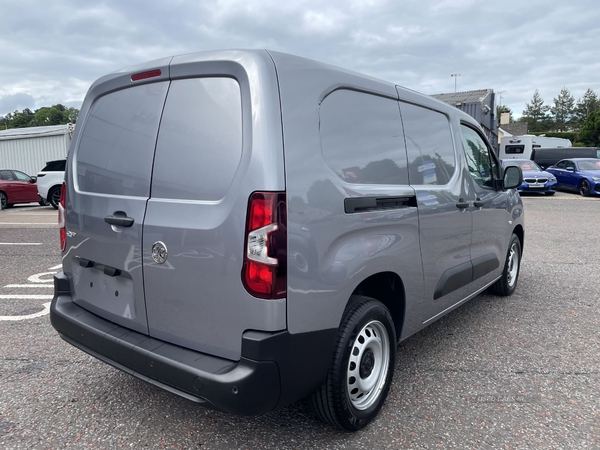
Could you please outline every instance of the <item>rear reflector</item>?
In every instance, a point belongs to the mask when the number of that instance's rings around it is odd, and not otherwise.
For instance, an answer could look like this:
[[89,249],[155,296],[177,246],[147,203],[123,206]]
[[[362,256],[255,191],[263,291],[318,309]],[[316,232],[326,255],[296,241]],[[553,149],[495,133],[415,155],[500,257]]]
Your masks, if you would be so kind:
[[287,233],[286,210],[286,197],[284,192],[255,192],[250,196],[248,210],[246,230],[244,264],[242,276],[242,280],[248,292],[254,296],[265,299],[285,298],[287,282]]
[[156,77],[161,76],[162,73],[160,69],[135,74],[131,76],[131,81],[138,81],[142,80]]

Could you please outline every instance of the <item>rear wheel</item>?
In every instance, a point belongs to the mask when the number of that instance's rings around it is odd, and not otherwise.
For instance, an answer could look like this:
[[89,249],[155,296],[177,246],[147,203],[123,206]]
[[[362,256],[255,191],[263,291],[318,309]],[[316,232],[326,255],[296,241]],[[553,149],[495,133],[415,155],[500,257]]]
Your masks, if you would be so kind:
[[4,209],[7,208],[7,197],[5,193],[4,192],[0,192],[0,209]]
[[394,324],[389,310],[380,302],[369,297],[353,296],[344,314],[338,333],[332,361],[325,382],[310,398],[310,404],[317,417],[327,423],[349,431],[356,431],[367,425],[379,412],[387,396],[392,381],[396,351],[396,337]]
[[579,188],[579,192],[582,196],[586,197],[590,195],[590,185],[588,181],[584,179],[584,180],[581,181]]
[[512,234],[503,272],[500,279],[490,287],[490,293],[501,296],[508,296],[512,295],[516,287],[520,269],[521,253],[521,244],[517,235]]
[[60,201],[60,194],[61,190],[60,186],[56,186],[50,189],[48,196],[48,202],[56,209],[58,209],[58,205]]

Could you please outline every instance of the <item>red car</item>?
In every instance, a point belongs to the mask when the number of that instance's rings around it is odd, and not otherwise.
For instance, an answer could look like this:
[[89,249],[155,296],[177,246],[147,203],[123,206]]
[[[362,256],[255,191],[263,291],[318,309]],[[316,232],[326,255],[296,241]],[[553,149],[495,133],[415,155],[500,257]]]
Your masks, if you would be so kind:
[[14,170],[0,170],[0,205],[1,209],[12,207],[15,203],[25,203],[38,202],[42,205],[45,204],[38,194],[36,182],[36,178],[28,175],[20,171]]

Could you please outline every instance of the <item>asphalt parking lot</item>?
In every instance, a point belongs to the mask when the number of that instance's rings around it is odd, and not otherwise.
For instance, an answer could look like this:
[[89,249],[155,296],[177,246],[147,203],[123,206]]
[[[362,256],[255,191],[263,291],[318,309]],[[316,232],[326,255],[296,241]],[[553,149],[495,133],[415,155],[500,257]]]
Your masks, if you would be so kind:
[[600,199],[590,199],[560,192],[553,197],[524,196],[526,219],[525,248],[517,292],[506,299],[483,294],[399,345],[395,376],[388,400],[377,420],[358,434],[342,433],[316,421],[304,401],[259,418],[235,417],[208,410],[138,380],[92,358],[62,341],[50,325],[46,307],[52,295],[52,276],[60,267],[56,213],[52,208],[29,206],[0,211],[0,448],[183,448],[226,449],[299,448],[357,449],[362,448],[500,448],[504,449],[549,448],[600,448],[600,284],[596,278],[600,272]]

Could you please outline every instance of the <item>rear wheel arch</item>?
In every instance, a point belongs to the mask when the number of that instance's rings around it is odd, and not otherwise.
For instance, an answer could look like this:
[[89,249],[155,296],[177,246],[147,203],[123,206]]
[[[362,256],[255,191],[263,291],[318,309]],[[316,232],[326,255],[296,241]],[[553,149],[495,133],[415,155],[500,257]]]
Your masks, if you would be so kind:
[[[393,318],[397,339],[400,339],[405,317],[406,305],[405,290],[403,282],[399,275],[393,272],[381,272],[372,275],[365,279],[356,287],[352,294],[354,296],[358,295],[377,299],[387,307]],[[350,302],[352,298],[347,301]]]

